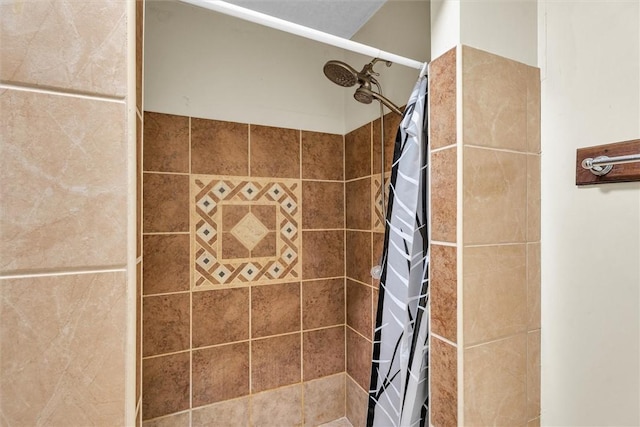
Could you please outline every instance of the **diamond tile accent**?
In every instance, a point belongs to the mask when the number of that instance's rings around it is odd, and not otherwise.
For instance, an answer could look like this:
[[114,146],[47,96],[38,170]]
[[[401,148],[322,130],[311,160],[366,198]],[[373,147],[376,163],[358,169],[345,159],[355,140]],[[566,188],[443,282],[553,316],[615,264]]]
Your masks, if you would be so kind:
[[[192,281],[192,289],[214,289],[228,286],[249,285],[249,282],[278,283],[300,279],[301,273],[299,258],[301,213],[298,207],[301,196],[301,181],[293,179],[278,179],[218,176],[211,175],[191,175],[191,204]],[[222,225],[222,209],[234,205],[251,206],[253,210],[247,213],[229,232],[250,251],[255,250],[256,255],[240,259],[222,259],[223,239],[219,238]],[[258,250],[265,238],[276,234],[275,251]],[[273,234],[273,224],[264,224],[261,220],[271,216],[263,214],[275,208],[275,223],[279,226]]]
[[[379,173],[372,176],[371,185],[371,199],[373,202],[371,219],[372,217],[372,230],[378,232],[385,232],[385,219],[383,215],[383,203],[381,183],[381,174]],[[388,203],[389,192],[390,172],[386,172],[384,179],[384,187],[385,193],[384,202]]]

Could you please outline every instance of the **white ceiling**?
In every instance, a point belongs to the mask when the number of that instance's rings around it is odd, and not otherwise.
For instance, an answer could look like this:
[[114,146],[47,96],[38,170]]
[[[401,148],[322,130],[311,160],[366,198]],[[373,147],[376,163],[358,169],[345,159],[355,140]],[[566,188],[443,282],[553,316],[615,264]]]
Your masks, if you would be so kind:
[[338,36],[350,39],[378,10],[387,0],[227,0],[228,2],[292,22],[312,28]]

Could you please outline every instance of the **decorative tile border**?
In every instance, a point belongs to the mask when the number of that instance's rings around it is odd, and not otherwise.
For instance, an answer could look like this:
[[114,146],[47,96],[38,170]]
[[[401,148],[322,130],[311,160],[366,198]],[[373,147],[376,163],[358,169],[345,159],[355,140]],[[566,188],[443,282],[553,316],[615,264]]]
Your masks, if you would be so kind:
[[[379,173],[372,176],[371,185],[371,189],[372,211],[371,215],[372,221],[372,231],[377,232],[385,232],[385,219],[383,213],[387,206],[383,210],[383,204],[381,180],[381,174]],[[385,172],[384,192],[385,191],[384,203],[388,203],[389,189],[390,172]]]
[[[300,236],[301,212],[300,205],[301,180],[218,176],[210,175],[192,175],[190,204],[191,218],[192,277],[191,284],[192,289],[199,290],[241,285],[250,282],[275,283],[300,279]],[[275,216],[264,216],[271,211]]]

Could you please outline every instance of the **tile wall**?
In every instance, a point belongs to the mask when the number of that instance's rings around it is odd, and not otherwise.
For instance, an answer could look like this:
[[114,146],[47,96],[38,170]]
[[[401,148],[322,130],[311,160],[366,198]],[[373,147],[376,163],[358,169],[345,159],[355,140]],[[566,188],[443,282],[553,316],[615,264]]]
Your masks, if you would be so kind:
[[433,225],[431,306],[432,310],[432,421],[433,426],[464,425],[539,425],[540,339],[540,105],[539,69],[464,46],[460,49],[450,51],[432,62],[430,72],[431,113],[432,213]]
[[174,425],[316,425],[345,416],[345,236],[344,213],[344,136],[144,112],[143,195],[142,349],[143,361],[142,414],[147,426]]
[[95,0],[90,7],[78,1],[37,2],[5,1],[0,4],[0,150],[0,200],[0,397],[2,425],[132,425],[134,417],[133,402],[124,402],[134,379],[128,380],[126,364],[134,358],[126,340],[131,325],[127,324],[130,295],[127,241],[133,230],[128,229],[128,216],[133,209],[128,198],[128,163],[133,142],[128,114],[129,94],[128,53],[134,38],[126,25],[133,13],[127,2]]

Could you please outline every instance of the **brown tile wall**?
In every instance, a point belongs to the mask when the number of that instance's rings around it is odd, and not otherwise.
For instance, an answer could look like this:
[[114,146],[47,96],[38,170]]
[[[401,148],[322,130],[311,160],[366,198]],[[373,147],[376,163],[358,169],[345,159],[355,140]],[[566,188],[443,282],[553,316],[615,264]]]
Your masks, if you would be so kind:
[[144,112],[143,197],[143,370],[142,415],[146,425],[190,423],[183,415],[191,412],[191,425],[203,425],[214,421],[224,425],[316,425],[345,416],[345,233],[343,157],[344,136]]
[[126,323],[135,298],[129,292],[128,280],[135,278],[135,265],[129,265],[127,217],[136,207],[128,205],[128,173],[135,117],[127,115],[136,99],[129,99],[127,70],[132,67],[127,53],[134,35],[128,33],[127,22],[134,18],[129,3],[98,0],[89,7],[76,1],[26,2],[9,0],[0,4],[0,144],[3,150],[0,159],[0,355],[0,411],[3,425],[130,425],[134,423],[133,401],[125,402],[125,395],[133,396],[134,390],[126,390],[129,358],[135,351],[124,339],[135,325]]

